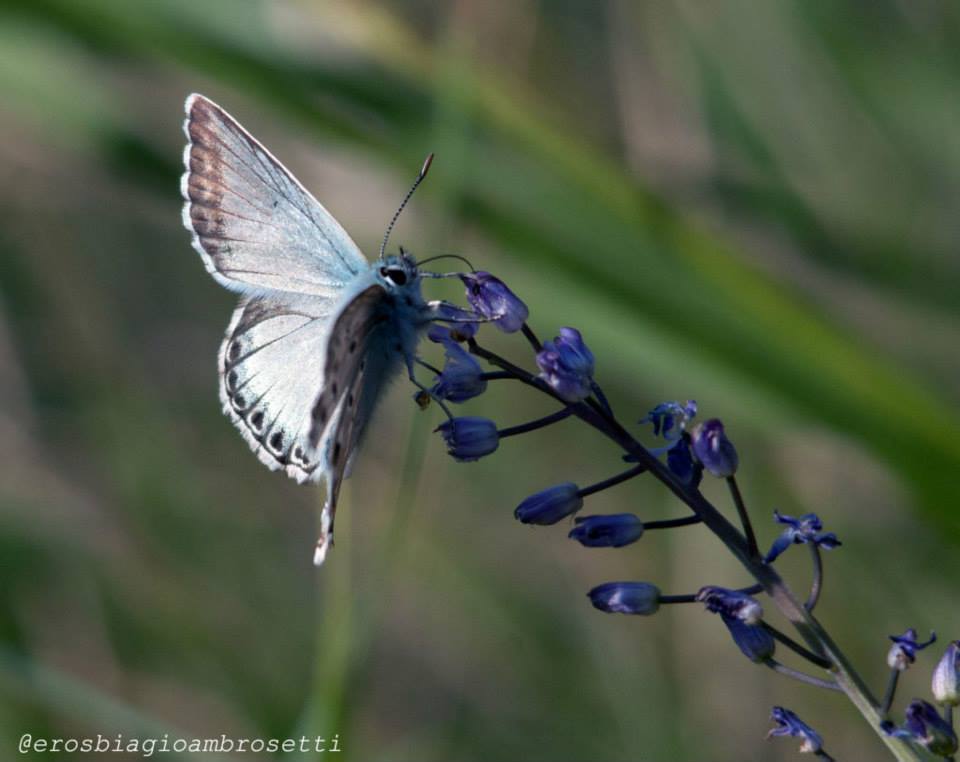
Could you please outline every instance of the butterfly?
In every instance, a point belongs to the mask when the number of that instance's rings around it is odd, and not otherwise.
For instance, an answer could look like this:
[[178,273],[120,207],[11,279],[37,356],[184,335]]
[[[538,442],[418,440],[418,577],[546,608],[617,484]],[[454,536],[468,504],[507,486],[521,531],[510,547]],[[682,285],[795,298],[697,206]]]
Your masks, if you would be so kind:
[[[405,365],[410,378],[425,394],[429,391],[414,378],[417,345],[423,328],[440,317],[443,303],[424,301],[417,262],[404,250],[369,262],[338,222],[271,153],[222,108],[198,93],[186,98],[184,173],[182,177],[183,221],[205,266],[216,281],[240,296],[218,355],[219,387],[223,409],[262,463],[301,482],[325,482],[327,492],[313,563],[321,565],[332,542],[334,520],[341,483],[350,473],[356,451],[387,380]],[[429,167],[429,156],[404,205]]]

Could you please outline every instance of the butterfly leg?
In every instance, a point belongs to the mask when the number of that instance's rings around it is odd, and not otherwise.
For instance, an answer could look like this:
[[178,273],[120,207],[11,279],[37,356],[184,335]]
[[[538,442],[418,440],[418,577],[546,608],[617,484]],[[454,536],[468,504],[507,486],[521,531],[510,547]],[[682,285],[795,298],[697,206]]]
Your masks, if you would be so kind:
[[416,356],[410,356],[407,360],[408,379],[424,393],[436,402],[450,420],[454,417],[444,400],[434,395],[429,388],[418,381],[415,375],[414,367],[414,363],[419,364],[437,373],[437,370]]
[[442,300],[434,300],[427,303],[427,308],[424,322],[471,323],[491,322],[479,313],[465,309],[455,304]]

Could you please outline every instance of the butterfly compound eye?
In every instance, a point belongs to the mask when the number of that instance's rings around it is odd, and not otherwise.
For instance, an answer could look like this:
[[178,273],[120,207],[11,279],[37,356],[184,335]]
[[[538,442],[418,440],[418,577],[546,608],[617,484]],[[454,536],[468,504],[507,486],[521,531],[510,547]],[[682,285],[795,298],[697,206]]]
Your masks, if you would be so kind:
[[386,276],[392,283],[398,286],[402,286],[406,284],[407,280],[406,272],[402,269],[398,268],[392,268],[387,271]]

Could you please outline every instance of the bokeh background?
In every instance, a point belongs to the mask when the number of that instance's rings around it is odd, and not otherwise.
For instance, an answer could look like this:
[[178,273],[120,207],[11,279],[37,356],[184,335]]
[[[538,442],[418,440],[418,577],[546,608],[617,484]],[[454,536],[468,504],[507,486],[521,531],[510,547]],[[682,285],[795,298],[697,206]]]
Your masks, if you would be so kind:
[[[592,585],[615,579],[651,580],[670,593],[749,581],[703,528],[650,534],[629,550],[586,550],[564,537],[568,529],[519,526],[511,511],[526,494],[562,480],[590,483],[622,468],[615,450],[571,421],[513,442],[476,464],[454,464],[434,433],[439,411],[417,412],[406,381],[394,384],[345,493],[335,550],[320,572],[310,565],[320,493],[263,468],[218,409],[215,355],[235,299],[209,279],[180,224],[182,99],[196,90],[223,104],[287,164],[371,254],[427,151],[437,160],[392,239],[422,256],[456,251],[502,276],[527,301],[539,333],[577,325],[598,357],[597,374],[625,421],[637,420],[659,400],[696,398],[706,416],[722,416],[741,453],[741,484],[765,545],[776,535],[770,512],[819,512],[846,543],[829,557],[821,618],[880,694],[889,633],[936,628],[945,642],[960,635],[957,599],[960,220],[960,6],[929,0],[710,2],[413,1],[307,2],[6,0],[0,11],[0,755],[13,759],[17,737],[106,734],[265,737],[339,733],[343,760],[776,760],[796,757],[794,741],[763,741],[771,704],[790,706],[822,732],[833,755],[849,761],[883,757],[883,748],[842,696],[824,695],[745,662],[717,620],[694,607],[673,607],[650,619],[602,615],[583,596]],[[647,519],[683,514],[658,484],[640,479],[590,500],[589,512],[635,511]],[[509,426],[550,411],[541,400],[503,384],[464,407]],[[903,697],[926,696],[935,655],[926,655],[904,681]],[[808,585],[806,554],[794,551],[782,563],[796,590]],[[522,340],[490,334],[494,346],[529,364]],[[729,511],[722,483],[703,488]],[[430,295],[457,297],[446,283],[433,283]]]

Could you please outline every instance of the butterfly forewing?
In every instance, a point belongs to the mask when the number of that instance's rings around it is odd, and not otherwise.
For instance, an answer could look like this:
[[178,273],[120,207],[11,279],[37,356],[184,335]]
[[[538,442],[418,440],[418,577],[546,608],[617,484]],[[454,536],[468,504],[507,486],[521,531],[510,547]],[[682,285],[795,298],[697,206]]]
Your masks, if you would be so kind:
[[184,155],[186,170],[181,182],[185,203],[183,215],[185,225],[194,235],[193,243],[208,269],[224,286],[241,291],[282,290],[333,297],[355,276],[368,268],[368,263],[342,227],[267,150],[221,108],[202,96],[192,94],[186,101],[187,116],[184,127],[188,140]]

